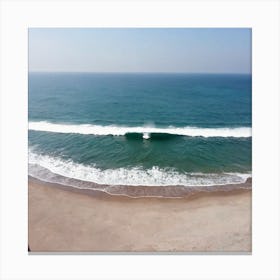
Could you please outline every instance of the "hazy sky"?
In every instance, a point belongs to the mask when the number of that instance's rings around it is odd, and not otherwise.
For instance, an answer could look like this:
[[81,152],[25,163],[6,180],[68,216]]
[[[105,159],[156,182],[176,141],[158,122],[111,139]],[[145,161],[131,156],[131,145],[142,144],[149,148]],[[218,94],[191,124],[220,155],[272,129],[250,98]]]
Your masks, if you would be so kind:
[[210,28],[201,29],[197,28],[138,28],[70,28],[66,29],[58,28],[31,28],[29,32],[29,71],[102,72],[182,72],[227,73],[251,73],[251,29],[243,28],[226,28],[222,29]]

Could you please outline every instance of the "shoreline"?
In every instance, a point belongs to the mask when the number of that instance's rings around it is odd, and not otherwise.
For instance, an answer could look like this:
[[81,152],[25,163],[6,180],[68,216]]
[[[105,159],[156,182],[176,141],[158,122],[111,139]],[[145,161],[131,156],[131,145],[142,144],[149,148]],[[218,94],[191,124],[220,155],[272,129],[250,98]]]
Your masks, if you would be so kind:
[[96,183],[90,182],[83,182],[79,180],[75,179],[71,179],[72,181],[76,181],[80,184],[82,184],[82,187],[77,187],[69,184],[57,183],[48,182],[31,176],[30,174],[27,179],[32,182],[55,187],[75,192],[78,192],[88,194],[92,194],[96,196],[115,196],[119,197],[119,196],[131,198],[164,198],[168,199],[175,198],[179,199],[189,197],[193,197],[208,194],[219,194],[220,192],[226,194],[232,194],[252,189],[252,179],[250,176],[244,183],[236,184],[215,185],[211,186],[143,186],[137,186],[115,185],[101,185]]
[[121,195],[110,195],[100,191],[80,190],[60,185],[43,182],[29,177],[28,187],[29,209],[28,213],[29,233],[29,244],[31,252],[119,252],[135,253],[140,252],[160,252],[171,253],[182,252],[186,253],[205,252],[228,253],[232,252],[245,253],[251,253],[251,189],[239,189],[228,191],[199,192],[190,196],[174,199],[155,197],[141,197],[134,199]]

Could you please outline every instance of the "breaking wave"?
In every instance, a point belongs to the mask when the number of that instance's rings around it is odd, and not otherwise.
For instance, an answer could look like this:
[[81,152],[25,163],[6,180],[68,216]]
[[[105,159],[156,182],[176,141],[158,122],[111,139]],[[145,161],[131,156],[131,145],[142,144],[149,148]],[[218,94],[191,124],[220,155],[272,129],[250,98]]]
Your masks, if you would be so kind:
[[183,136],[198,137],[250,137],[252,136],[250,127],[238,127],[230,128],[232,127],[218,128],[211,128],[189,127],[191,126],[183,127],[173,127],[171,126],[163,128],[158,127],[154,127],[138,126],[134,127],[124,126],[108,125],[106,126],[90,124],[64,124],[52,123],[44,121],[38,122],[29,122],[29,130],[49,132],[62,133],[70,133],[92,135],[108,135],[119,136],[128,134],[132,133],[136,133],[143,134],[145,139],[149,139],[151,134],[167,134]]

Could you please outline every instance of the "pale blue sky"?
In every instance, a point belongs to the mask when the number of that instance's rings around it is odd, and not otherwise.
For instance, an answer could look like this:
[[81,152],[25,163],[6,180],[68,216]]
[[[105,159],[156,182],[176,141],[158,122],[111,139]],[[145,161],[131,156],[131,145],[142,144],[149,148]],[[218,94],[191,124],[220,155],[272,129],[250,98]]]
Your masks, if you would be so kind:
[[50,28],[30,28],[29,33],[29,71],[52,71],[75,72],[181,72],[204,73],[251,73],[251,29],[247,28],[149,28]]

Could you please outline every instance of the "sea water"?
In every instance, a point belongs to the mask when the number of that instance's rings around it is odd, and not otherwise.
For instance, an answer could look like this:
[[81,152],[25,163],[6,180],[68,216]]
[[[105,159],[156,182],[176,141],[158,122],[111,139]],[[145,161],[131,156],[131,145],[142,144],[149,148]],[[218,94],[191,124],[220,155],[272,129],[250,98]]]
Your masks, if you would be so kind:
[[146,186],[170,187],[177,186],[185,188],[244,183],[251,174],[252,137],[251,132],[252,120],[251,101],[252,95],[251,74],[211,74],[99,73],[29,73],[29,175],[45,181],[70,185],[76,187],[117,186],[125,193],[130,185],[140,188]]

